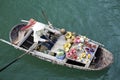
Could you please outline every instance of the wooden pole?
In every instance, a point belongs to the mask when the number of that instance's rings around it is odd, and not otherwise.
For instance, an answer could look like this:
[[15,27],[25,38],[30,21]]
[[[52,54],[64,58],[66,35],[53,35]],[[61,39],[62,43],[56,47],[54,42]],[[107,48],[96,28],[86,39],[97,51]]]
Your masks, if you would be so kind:
[[10,62],[2,68],[0,69],[0,73],[1,72],[7,68],[14,63],[20,59],[26,54],[33,50],[36,46],[38,44],[34,43],[29,49],[30,50],[27,50],[18,46],[11,43],[3,39],[0,39],[0,41],[8,44],[16,48],[26,51],[25,53],[17,57]]

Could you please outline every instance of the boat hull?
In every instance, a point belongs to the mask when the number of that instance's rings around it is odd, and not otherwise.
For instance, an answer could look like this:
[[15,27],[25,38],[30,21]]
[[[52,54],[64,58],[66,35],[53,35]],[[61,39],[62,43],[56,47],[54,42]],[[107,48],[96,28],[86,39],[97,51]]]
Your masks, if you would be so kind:
[[[31,54],[31,55],[43,60],[51,62],[55,64],[56,64],[69,67],[72,68],[86,70],[95,70],[93,71],[101,70],[110,66],[113,62],[113,56],[111,52],[101,46],[100,46],[97,51],[96,54],[99,54],[95,56],[99,57],[94,63],[94,64],[91,63],[89,67],[85,68],[87,67],[81,67],[81,66],[68,63],[67,64],[67,59],[61,60],[59,60],[55,57],[41,52],[35,51],[37,50],[29,51],[31,52],[27,54]],[[14,42],[17,38],[18,37],[18,33],[22,27],[23,27],[27,24],[21,24],[14,26],[11,30],[9,36],[11,44],[12,43],[17,46],[18,45],[14,44]],[[27,49],[20,46],[19,46],[16,48],[24,51],[27,52],[28,50]]]

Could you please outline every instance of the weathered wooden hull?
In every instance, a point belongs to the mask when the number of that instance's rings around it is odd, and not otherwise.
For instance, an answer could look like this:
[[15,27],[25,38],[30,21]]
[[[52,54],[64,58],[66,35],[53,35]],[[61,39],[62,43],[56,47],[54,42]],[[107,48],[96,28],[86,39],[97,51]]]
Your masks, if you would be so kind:
[[[80,65],[75,65],[67,63],[66,64],[66,59],[64,60],[60,60],[56,59],[56,57],[49,55],[41,52],[35,51],[37,50],[29,51],[31,52],[27,54],[31,54],[31,55],[43,60],[51,62],[55,64],[56,64],[69,67],[72,68],[80,69],[85,70],[101,70],[105,68],[110,66],[113,62],[113,56],[111,52],[110,52],[106,49],[101,46],[100,46],[97,51],[97,52],[95,53],[99,55],[95,55],[98,57],[96,61],[95,60],[94,64],[90,64],[90,66],[88,68],[79,66]],[[15,26],[11,29],[9,36],[11,44],[12,43],[17,39],[18,35],[18,31],[24,26],[26,25],[24,24],[20,24]],[[18,47],[16,48],[24,51],[27,52],[28,50],[15,44],[12,45],[16,45],[13,47]]]

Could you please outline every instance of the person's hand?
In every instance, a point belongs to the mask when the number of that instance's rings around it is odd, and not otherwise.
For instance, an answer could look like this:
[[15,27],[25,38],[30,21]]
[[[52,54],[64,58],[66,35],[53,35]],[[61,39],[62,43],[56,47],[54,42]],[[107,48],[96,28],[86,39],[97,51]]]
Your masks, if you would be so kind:
[[54,32],[55,35],[59,35],[61,33],[57,31]]
[[49,42],[49,40],[44,41],[47,42]]

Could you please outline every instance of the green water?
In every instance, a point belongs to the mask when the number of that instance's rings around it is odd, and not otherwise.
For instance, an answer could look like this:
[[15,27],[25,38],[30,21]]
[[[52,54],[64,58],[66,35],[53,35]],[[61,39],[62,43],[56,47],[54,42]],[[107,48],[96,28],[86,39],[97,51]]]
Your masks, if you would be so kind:
[[[105,47],[113,53],[114,57],[114,62],[110,68],[100,71],[87,71],[72,69],[66,67],[60,66],[43,61],[29,55],[24,56],[21,60],[18,61],[2,72],[0,72],[0,80],[120,80],[120,65],[119,61],[120,57],[120,9],[120,0],[0,0],[0,38],[2,38],[6,40],[9,40],[9,32],[10,30],[14,25],[19,23],[21,19],[25,19],[28,20],[31,18],[33,18],[44,23],[46,23],[41,13],[41,7],[43,8],[52,24],[60,28],[64,27],[66,29],[86,36],[105,45]],[[2,67],[7,63],[11,61],[14,58],[24,53],[24,52],[17,50],[10,46],[4,43],[0,42],[0,67]]]

